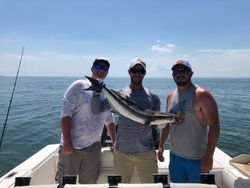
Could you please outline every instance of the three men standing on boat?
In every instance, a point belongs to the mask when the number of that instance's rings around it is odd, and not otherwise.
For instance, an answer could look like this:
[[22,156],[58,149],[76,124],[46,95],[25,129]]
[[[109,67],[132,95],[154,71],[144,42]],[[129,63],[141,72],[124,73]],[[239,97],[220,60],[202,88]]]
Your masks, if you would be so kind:
[[[79,175],[79,183],[96,183],[100,168],[101,135],[104,124],[111,124],[108,128],[110,132],[113,143],[117,140],[114,156],[114,165],[115,173],[122,173],[122,182],[129,183],[135,165],[143,183],[148,183],[153,181],[153,173],[157,173],[157,162],[152,140],[152,129],[148,127],[138,126],[133,123],[126,118],[121,116],[118,132],[118,138],[116,139],[115,127],[110,110],[108,111],[101,110],[97,113],[93,113],[93,101],[97,102],[101,102],[105,100],[105,95],[101,92],[95,92],[88,90],[83,90],[90,86],[90,82],[86,80],[77,80],[69,87],[64,96],[61,124],[62,130],[61,144],[58,167],[58,172],[56,178],[60,183],[63,175]],[[188,61],[182,60],[178,60],[172,68],[172,76],[177,86],[176,90],[168,94],[166,101],[167,107],[167,112],[181,114],[182,119],[177,119],[175,124],[167,125],[162,131],[158,152],[157,154],[159,161],[164,161],[163,155],[165,142],[170,134],[170,160],[169,169],[171,182],[182,183],[186,182],[195,183],[200,183],[200,172],[208,172],[212,169],[213,163],[213,156],[218,139],[220,130],[218,110],[217,105],[212,95],[205,89],[192,83],[191,78],[193,74],[191,66]],[[142,82],[146,72],[146,64],[140,59],[136,59],[131,65],[128,72],[131,80],[130,86],[123,88],[122,93],[131,97],[139,104],[146,109],[160,111],[160,101],[157,95],[153,94],[149,89],[143,87]],[[92,78],[102,80],[106,78],[110,65],[108,61],[104,59],[96,59],[91,69],[92,73]],[[136,158],[137,162],[133,162]]]
[[193,76],[192,68],[188,61],[182,60],[178,60],[172,68],[172,76],[178,88],[169,94],[166,99],[167,111],[171,113],[180,113],[183,115],[183,119],[176,124],[172,124],[165,127],[162,131],[158,152],[158,158],[160,161],[164,161],[163,155],[165,142],[170,134],[170,160],[169,169],[171,182],[182,183],[188,182],[191,183],[200,183],[200,172],[208,172],[212,169],[213,163],[213,156],[220,132],[220,128],[218,111],[216,102],[209,91],[199,86],[194,85],[191,80],[192,74]]
[[[106,124],[111,136],[113,143],[115,139],[115,127],[114,120],[110,111],[103,112],[97,115],[92,113],[91,106],[91,99],[93,95],[93,91],[88,90],[84,90],[92,84],[87,79],[83,80],[77,80],[70,85],[63,97],[63,105],[61,115],[61,125],[62,133],[60,145],[58,168],[56,179],[60,184],[64,175],[78,175],[79,179],[79,183],[83,184],[90,183],[96,183],[99,174],[100,168],[101,138],[103,127]],[[104,80],[107,76],[110,65],[107,59],[96,59],[93,64],[91,69],[92,73],[92,78]],[[100,93],[100,99],[103,101],[105,97],[103,93]]]

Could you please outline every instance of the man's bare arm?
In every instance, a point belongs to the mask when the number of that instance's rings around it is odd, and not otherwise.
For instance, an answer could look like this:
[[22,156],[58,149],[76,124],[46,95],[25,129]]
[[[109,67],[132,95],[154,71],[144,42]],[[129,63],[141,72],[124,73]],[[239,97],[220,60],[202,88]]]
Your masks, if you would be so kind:
[[220,131],[219,117],[217,105],[215,100],[211,94],[206,90],[201,90],[203,91],[198,92],[198,102],[200,106],[203,115],[205,119],[205,122],[209,125],[208,142],[207,149],[204,156],[202,160],[201,168],[203,172],[207,172],[212,169],[213,163],[213,156],[216,146],[219,137]]
[[63,147],[64,155],[66,155],[67,156],[72,154],[73,153],[73,149],[71,137],[71,124],[72,120],[71,117],[67,116],[61,119],[61,126],[63,137]]

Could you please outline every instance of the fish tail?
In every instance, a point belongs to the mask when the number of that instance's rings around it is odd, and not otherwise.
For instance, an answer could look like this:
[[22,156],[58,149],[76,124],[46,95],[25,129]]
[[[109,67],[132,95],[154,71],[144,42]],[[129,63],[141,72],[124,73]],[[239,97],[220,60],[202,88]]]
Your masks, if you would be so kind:
[[101,91],[102,87],[104,87],[105,86],[103,82],[98,80],[96,80],[88,76],[84,76],[91,82],[92,85],[88,88],[84,89],[85,90],[93,90],[99,92]]

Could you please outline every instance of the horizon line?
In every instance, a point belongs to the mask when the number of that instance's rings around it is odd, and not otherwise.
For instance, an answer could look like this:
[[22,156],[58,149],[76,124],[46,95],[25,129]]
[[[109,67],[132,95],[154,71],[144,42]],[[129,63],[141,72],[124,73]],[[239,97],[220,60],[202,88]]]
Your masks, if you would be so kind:
[[[45,77],[60,78],[77,78],[81,77],[84,78],[84,76],[45,76],[39,75],[41,76],[34,76],[28,75],[26,76],[18,76],[21,77],[42,77],[47,78]],[[234,78],[237,79],[241,78],[242,79],[250,79],[250,77],[226,77],[228,76],[222,77],[210,77],[202,76],[199,76],[195,77],[191,77],[194,78],[215,78],[220,79],[220,78],[224,79],[226,78],[230,79]],[[153,79],[168,79],[173,77],[145,77],[146,80],[148,78]],[[111,78],[129,78],[129,76],[123,77],[125,76],[116,77],[118,76],[109,76],[111,77],[107,77],[106,79]],[[4,75],[0,75],[0,79],[2,77],[17,77],[13,75],[14,76],[6,75],[8,76]]]

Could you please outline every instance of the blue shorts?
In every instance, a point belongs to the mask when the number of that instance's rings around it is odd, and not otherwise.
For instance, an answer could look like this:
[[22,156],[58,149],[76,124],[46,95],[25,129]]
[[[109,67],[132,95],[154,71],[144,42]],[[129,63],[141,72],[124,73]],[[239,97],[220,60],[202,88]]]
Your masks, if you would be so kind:
[[170,152],[170,161],[169,165],[170,181],[176,183],[200,183],[200,175],[201,171],[200,166],[201,160],[193,160],[180,157]]

